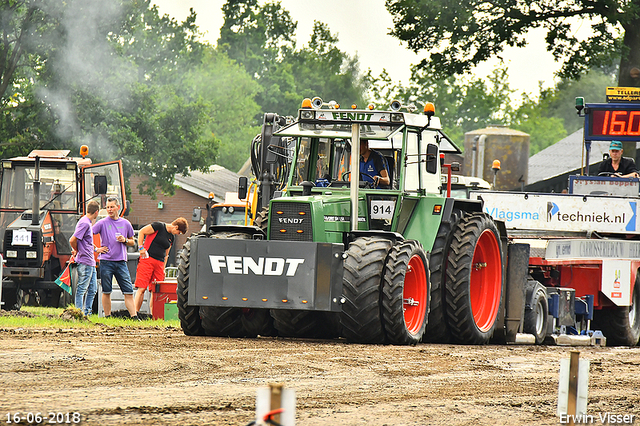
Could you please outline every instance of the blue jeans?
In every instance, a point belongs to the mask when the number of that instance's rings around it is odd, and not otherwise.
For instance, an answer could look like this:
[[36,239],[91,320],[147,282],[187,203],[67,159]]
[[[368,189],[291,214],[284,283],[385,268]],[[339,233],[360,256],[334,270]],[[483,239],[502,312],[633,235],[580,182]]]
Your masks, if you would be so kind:
[[75,306],[82,311],[84,315],[90,315],[92,312],[92,306],[97,290],[97,276],[96,267],[94,266],[79,263],[77,264],[78,282],[75,298]]
[[121,290],[124,295],[133,294],[133,287],[127,263],[127,261],[116,261],[100,260],[101,281],[102,293],[107,294],[112,294],[112,280],[115,275],[115,277]]

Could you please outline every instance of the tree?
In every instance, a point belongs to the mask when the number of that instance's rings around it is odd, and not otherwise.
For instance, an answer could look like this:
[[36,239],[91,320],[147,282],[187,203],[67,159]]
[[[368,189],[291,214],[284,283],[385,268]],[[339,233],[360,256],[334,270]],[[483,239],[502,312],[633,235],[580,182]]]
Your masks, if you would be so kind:
[[[545,104],[541,105],[524,94],[522,106],[514,109],[510,100],[514,91],[509,86],[507,80],[508,69],[495,69],[486,81],[476,78],[470,80],[452,76],[445,78],[439,78],[427,69],[413,66],[410,84],[406,87],[391,80],[384,71],[379,78],[367,77],[371,79],[370,95],[381,108],[387,108],[392,99],[397,99],[406,105],[419,100],[433,102],[436,108],[436,115],[440,117],[444,132],[457,144],[462,148],[465,133],[482,128],[500,125],[523,131],[530,135],[530,154],[537,152],[565,137],[567,133],[563,127],[563,119],[554,117],[549,114],[549,107]],[[422,108],[423,104],[419,104],[415,107]]]
[[206,116],[207,118],[203,133],[212,135],[220,141],[217,156],[217,163],[233,171],[238,171],[250,155],[250,145],[253,138],[260,130],[255,121],[255,116],[259,113],[260,108],[254,99],[260,89],[259,85],[243,70],[242,66],[229,59],[224,53],[213,49],[208,49],[200,66],[192,68],[184,78],[193,86],[193,90],[207,103]]
[[543,105],[531,99],[528,95],[524,94],[522,105],[512,113],[509,126],[514,129],[522,131],[530,135],[530,139],[529,154],[530,156],[554,144],[568,135],[563,124],[564,119],[550,115],[548,109]]
[[380,79],[373,78],[370,85],[375,90],[369,91],[375,102],[380,108],[387,108],[393,99],[400,100],[405,106],[418,101],[417,108],[422,109],[424,102],[433,102],[436,108],[436,114],[441,120],[445,133],[461,146],[465,132],[493,125],[506,125],[511,114],[509,98],[513,91],[509,88],[506,77],[507,69],[495,70],[487,82],[478,78],[469,80],[453,77],[441,78],[428,70],[414,65],[409,86],[393,83],[384,72]]
[[[494,56],[499,56],[507,46],[523,47],[528,43],[527,34],[531,29],[542,28],[546,31],[547,48],[563,66],[559,73],[561,77],[576,79],[588,70],[596,67],[610,65],[620,57],[620,70],[618,82],[620,86],[640,87],[640,0],[608,0],[604,1],[574,0],[559,2],[540,0],[517,2],[510,0],[469,0],[457,2],[446,0],[423,1],[413,0],[386,0],[387,8],[394,18],[394,27],[391,34],[408,44],[409,48],[416,52],[426,48],[431,58],[422,60],[419,67],[430,67],[445,76],[465,73],[474,66]],[[591,36],[585,40],[579,40],[570,24],[575,20],[591,27]]]
[[122,159],[126,175],[135,174],[146,176],[148,180],[138,189],[153,196],[158,189],[169,194],[174,192],[173,179],[176,173],[188,174],[190,170],[205,170],[214,162],[218,143],[212,134],[203,132],[207,119],[208,102],[191,90],[184,78],[186,70],[202,61],[204,46],[196,41],[197,31],[194,12],[182,23],[159,15],[156,6],[151,7],[148,0],[135,2],[71,0],[60,4],[50,3],[48,13],[55,16],[60,28],[54,49],[47,57],[47,72],[40,74],[35,82],[36,92],[49,113],[52,130],[48,137],[59,146],[87,144],[95,161]]
[[43,2],[26,0],[20,1],[2,0],[0,4],[2,9],[2,14],[0,20],[2,34],[0,40],[0,107],[4,111],[19,104],[26,94],[19,90],[25,87],[24,82],[31,74],[30,70],[43,65],[43,55],[50,46],[42,36],[42,30],[51,31],[53,22],[48,15],[42,9]]
[[315,22],[309,45],[299,49],[295,48],[295,32],[297,25],[279,2],[269,2],[260,7],[256,0],[228,0],[223,7],[225,19],[218,42],[218,47],[245,67],[248,73],[260,84],[261,90],[256,97],[256,101],[261,107],[263,112],[276,112],[282,115],[295,115],[303,98],[319,96],[326,100],[333,99],[341,103],[356,103],[363,106],[367,80],[360,73],[357,57],[351,57],[337,48],[338,36],[332,35],[326,24]]
[[6,156],[23,154],[33,147],[41,147],[46,144],[48,129],[36,124],[47,114],[42,104],[36,99],[33,82],[37,75],[45,69],[47,53],[54,49],[50,38],[44,36],[45,34],[56,33],[56,20],[44,10],[46,1],[31,0],[15,1],[2,0],[0,3],[2,11],[0,18],[0,91],[0,153]]
[[[296,87],[301,96],[311,98],[319,95],[325,102],[333,100],[347,107],[354,103],[361,108],[365,107],[365,95],[368,84],[368,80],[360,73],[358,60],[357,56],[352,57],[343,52],[337,47],[338,37],[331,33],[327,25],[318,21],[314,21],[313,32],[308,46],[293,54],[291,60]],[[295,107],[299,108],[302,99],[298,98]]]
[[[223,7],[225,21],[220,31],[218,47],[232,59],[238,61],[259,84],[261,89],[256,96],[256,101],[262,108],[262,112],[275,112],[282,114],[292,113],[290,106],[300,100],[296,90],[294,77],[287,59],[296,46],[294,36],[297,23],[292,21],[289,13],[279,3],[267,3],[260,7],[255,0],[228,0]],[[256,117],[256,122],[260,121],[262,117]]]
[[[259,109],[253,100],[258,87],[243,70],[224,55],[199,42],[194,12],[182,23],[158,13],[157,7],[150,5],[150,1],[100,0],[26,0],[22,2],[9,1],[8,5],[21,4],[2,17],[5,36],[0,45],[0,53],[16,52],[22,28],[28,27],[38,40],[22,50],[22,58],[11,78],[9,95],[3,96],[0,126],[1,138],[14,144],[0,148],[4,157],[27,153],[32,149],[76,149],[82,144],[88,144],[94,161],[122,159],[126,175],[139,174],[149,179],[138,189],[153,196],[159,190],[169,194],[174,192],[173,180],[176,173],[186,175],[192,170],[207,170],[220,152],[227,152],[230,164],[240,163],[247,157],[251,138],[243,129],[256,130],[247,125]],[[34,25],[29,24],[30,7],[38,17]],[[234,160],[229,152],[238,152],[243,158]]]
[[563,119],[565,129],[567,133],[572,133],[584,127],[584,117],[579,117],[574,107],[576,97],[583,97],[587,103],[605,103],[605,88],[616,85],[616,80],[617,68],[610,69],[594,69],[583,75],[578,81],[566,78],[561,79],[553,88],[541,90],[538,105],[544,110],[544,114],[548,117],[557,117]]

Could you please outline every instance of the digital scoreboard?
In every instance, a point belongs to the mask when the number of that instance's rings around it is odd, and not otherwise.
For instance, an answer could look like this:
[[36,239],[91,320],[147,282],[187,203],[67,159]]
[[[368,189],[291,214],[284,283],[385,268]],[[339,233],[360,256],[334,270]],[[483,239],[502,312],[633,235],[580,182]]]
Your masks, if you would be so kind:
[[632,107],[630,105],[623,107],[613,107],[613,105],[605,105],[600,106],[594,105],[588,109],[589,122],[588,131],[588,136],[593,139],[599,136],[618,138],[633,137],[640,137],[640,104]]

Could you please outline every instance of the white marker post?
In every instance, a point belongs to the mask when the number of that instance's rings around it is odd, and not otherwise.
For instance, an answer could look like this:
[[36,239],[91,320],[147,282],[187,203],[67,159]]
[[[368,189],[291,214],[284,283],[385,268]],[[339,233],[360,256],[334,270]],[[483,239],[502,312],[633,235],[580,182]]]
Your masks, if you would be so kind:
[[560,418],[561,423],[568,424],[572,426],[576,423],[583,423],[579,420],[587,417],[588,381],[590,363],[587,359],[579,359],[579,351],[571,351],[571,355],[569,359],[565,358],[560,360],[560,367],[557,414]]
[[295,390],[284,388],[282,384],[270,384],[269,387],[260,388],[257,390],[256,407],[256,425],[265,425],[265,417],[274,412],[271,419],[283,426],[295,426]]

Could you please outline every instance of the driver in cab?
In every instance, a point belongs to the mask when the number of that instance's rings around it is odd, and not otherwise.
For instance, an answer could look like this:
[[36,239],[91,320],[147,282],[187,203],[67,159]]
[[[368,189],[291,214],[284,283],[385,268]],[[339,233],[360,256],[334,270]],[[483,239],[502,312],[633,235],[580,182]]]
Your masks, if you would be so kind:
[[374,187],[383,187],[388,188],[390,184],[390,180],[385,158],[379,152],[369,148],[369,141],[365,139],[361,139],[360,144],[360,172],[361,180],[368,182]]
[[623,149],[622,141],[611,141],[609,149],[609,158],[601,163],[598,171],[600,175],[606,175],[627,178],[636,178],[640,177],[634,161],[632,158],[622,157]]

